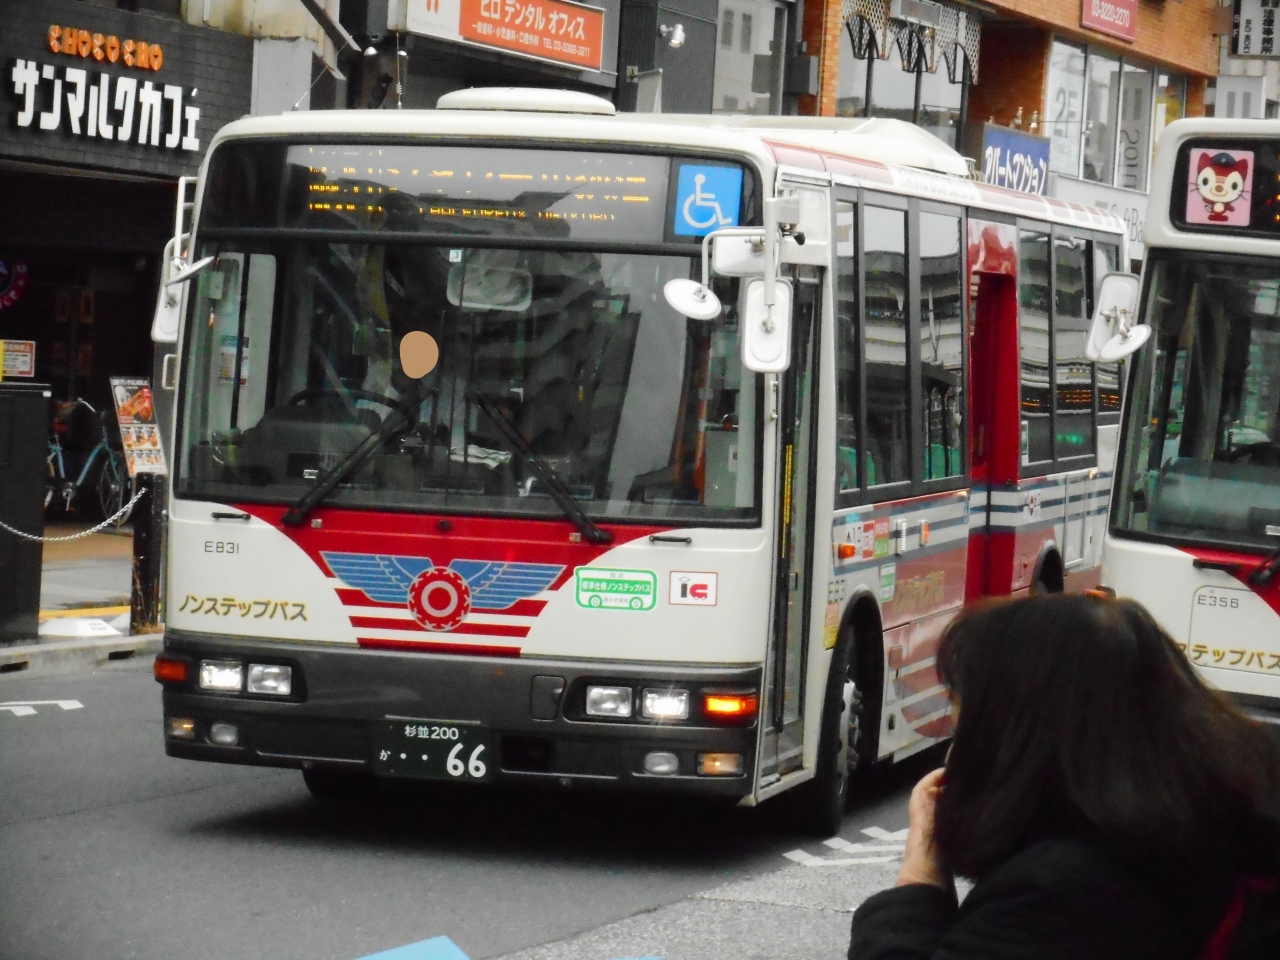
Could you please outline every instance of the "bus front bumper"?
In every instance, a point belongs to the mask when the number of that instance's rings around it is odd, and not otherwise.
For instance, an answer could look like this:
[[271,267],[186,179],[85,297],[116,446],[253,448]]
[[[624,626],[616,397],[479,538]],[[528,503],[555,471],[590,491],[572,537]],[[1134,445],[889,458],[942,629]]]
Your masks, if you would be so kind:
[[[706,694],[753,695],[760,701],[761,667],[712,667],[608,661],[513,659],[376,650],[169,631],[161,660],[186,662],[186,680],[164,682],[165,746],[169,756],[216,762],[354,772],[383,772],[375,762],[375,731],[390,718],[479,724],[486,730],[495,762],[486,781],[576,783],[740,798],[751,792],[757,739],[756,716],[723,723],[703,719],[700,707]],[[209,691],[198,686],[202,662],[230,665],[270,664],[291,667],[291,693],[287,696]],[[605,719],[585,715],[585,690],[596,684],[632,689],[634,717]],[[639,717],[644,689],[688,690],[690,719],[659,721]],[[234,730],[234,743],[228,743],[228,726]]]

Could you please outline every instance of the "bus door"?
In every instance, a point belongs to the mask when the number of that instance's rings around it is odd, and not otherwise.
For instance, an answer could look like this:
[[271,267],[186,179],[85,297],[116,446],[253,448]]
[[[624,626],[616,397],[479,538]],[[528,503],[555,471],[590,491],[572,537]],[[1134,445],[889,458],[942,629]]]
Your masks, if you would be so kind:
[[1017,231],[1015,225],[969,218],[967,229],[967,263],[969,274],[969,324],[971,377],[970,404],[972,481],[969,556],[966,584],[966,602],[993,593],[1008,593],[1012,561],[1012,537],[1000,533],[1002,509],[1009,490],[1016,491],[1021,440],[1018,417],[1018,370]]
[[762,745],[761,772],[782,775],[801,766],[803,757],[804,680],[806,671],[806,650],[812,610],[812,574],[817,403],[816,355],[821,313],[821,277],[816,269],[800,267],[793,276],[793,319],[791,365],[779,378],[778,415],[780,452],[779,499],[774,616],[769,664],[767,725]]

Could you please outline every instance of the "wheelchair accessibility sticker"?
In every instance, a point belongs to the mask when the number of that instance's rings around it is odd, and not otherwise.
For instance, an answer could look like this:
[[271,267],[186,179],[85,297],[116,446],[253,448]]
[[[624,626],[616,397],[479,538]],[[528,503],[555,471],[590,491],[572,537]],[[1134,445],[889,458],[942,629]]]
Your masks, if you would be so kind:
[[743,183],[743,171],[736,167],[685,164],[680,166],[676,202],[674,233],[679,236],[704,236],[714,230],[737,224]]

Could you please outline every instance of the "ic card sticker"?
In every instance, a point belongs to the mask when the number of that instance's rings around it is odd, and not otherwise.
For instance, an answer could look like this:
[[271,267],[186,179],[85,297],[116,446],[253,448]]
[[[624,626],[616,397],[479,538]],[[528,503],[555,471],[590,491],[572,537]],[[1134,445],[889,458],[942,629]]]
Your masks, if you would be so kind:
[[577,604],[586,608],[642,611],[652,609],[656,603],[657,578],[653,571],[645,570],[579,567],[575,571],[575,596]]
[[718,574],[713,572],[679,571],[672,571],[670,575],[669,588],[669,603],[675,605],[715,606],[717,602]]

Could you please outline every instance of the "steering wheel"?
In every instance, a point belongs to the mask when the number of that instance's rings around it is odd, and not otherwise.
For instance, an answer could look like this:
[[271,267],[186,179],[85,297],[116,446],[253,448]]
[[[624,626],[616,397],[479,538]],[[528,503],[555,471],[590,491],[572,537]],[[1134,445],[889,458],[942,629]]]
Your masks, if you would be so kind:
[[1241,446],[1229,452],[1225,458],[1227,462],[1237,462],[1245,460],[1252,465],[1280,467],[1280,443],[1270,442],[1260,442]]
[[339,398],[347,397],[366,400],[403,413],[408,413],[401,402],[385,396],[357,388],[345,389],[341,391],[326,387],[309,387],[295,393],[284,402],[286,406],[296,405],[321,396],[331,396]]

